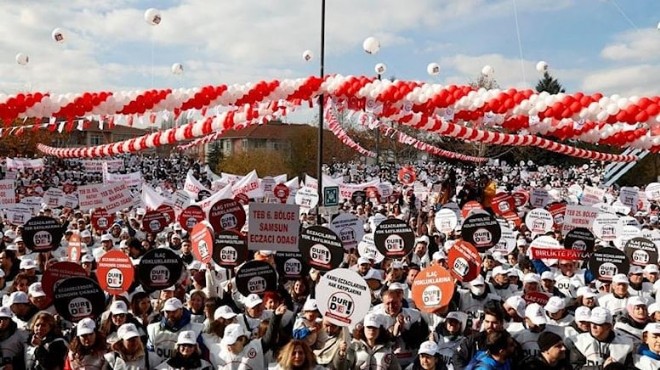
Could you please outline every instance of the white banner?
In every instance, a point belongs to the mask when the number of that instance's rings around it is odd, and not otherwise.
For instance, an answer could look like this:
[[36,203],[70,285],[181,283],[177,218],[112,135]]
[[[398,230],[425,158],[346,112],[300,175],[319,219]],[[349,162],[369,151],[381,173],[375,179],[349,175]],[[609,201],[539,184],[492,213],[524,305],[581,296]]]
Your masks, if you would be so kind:
[[196,199],[200,191],[204,190],[209,192],[212,192],[203,185],[192,175],[191,169],[187,174],[183,190],[188,194],[191,199]]
[[104,203],[103,206],[109,213],[119,212],[118,211],[138,205],[140,201],[140,197],[133,197],[131,192],[124,183],[118,183],[105,186],[100,193]]
[[101,191],[103,190],[104,186],[103,184],[95,184],[91,185],[84,185],[78,186],[78,194],[79,206],[81,211],[86,211],[93,208],[98,208],[103,207],[104,201],[101,195]]
[[28,169],[39,170],[43,170],[45,165],[43,159],[37,159],[13,158],[7,158],[6,166],[8,170],[21,170]]
[[0,180],[0,205],[8,205],[16,203],[15,184],[15,180]]
[[300,223],[299,220],[299,209],[298,205],[262,203],[249,203],[248,249],[253,250],[272,250],[290,252],[296,252],[299,250],[298,243]]
[[146,184],[142,185],[141,199],[142,203],[146,208],[150,210],[154,210],[167,201],[167,199],[150,186]]
[[43,195],[42,201],[44,206],[51,208],[55,208],[64,204],[64,196],[66,195],[62,189],[56,188],[49,188]]
[[260,198],[264,198],[264,193],[259,184],[259,179],[255,170],[253,170],[245,176],[239,181],[232,185],[232,192],[234,197],[238,194],[242,193],[253,199]]
[[199,202],[195,203],[197,205],[201,207],[203,211],[207,214],[207,220],[208,218],[208,213],[211,207],[217,202],[222,199],[231,199],[233,195],[231,188],[231,185],[227,185],[222,189],[221,189],[215,193],[211,196]]
[[82,167],[85,172],[94,173],[103,173],[103,166],[105,162],[107,165],[108,172],[116,172],[122,170],[124,166],[123,160],[119,159],[114,160],[109,160],[105,161],[101,160],[89,160],[81,161]]
[[585,206],[591,206],[597,203],[601,203],[606,193],[604,189],[600,189],[595,187],[585,186],[580,201],[581,204]]
[[135,172],[131,173],[125,174],[120,174],[104,173],[104,181],[106,184],[121,183],[125,184],[128,187],[136,186],[140,186],[143,182],[142,175],[140,172]]

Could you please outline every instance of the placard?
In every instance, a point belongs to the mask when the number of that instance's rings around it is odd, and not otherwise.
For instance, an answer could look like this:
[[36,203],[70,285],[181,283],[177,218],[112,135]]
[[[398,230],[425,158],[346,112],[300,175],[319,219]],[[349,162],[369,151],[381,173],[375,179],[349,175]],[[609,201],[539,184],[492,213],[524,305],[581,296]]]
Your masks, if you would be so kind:
[[544,306],[548,303],[549,299],[549,295],[543,292],[538,291],[535,291],[526,293],[522,296],[523,300],[525,300],[526,304],[529,305],[535,303]]
[[602,240],[607,242],[616,240],[617,234],[617,226],[619,222],[619,217],[613,214],[603,213],[598,215],[594,221],[593,225],[593,229],[595,236]]
[[159,233],[164,230],[168,223],[167,222],[165,214],[158,211],[147,211],[142,220],[142,227],[145,232],[155,234]]
[[114,295],[120,295],[127,292],[134,281],[134,267],[129,256],[119,250],[113,249],[103,254],[99,260],[96,272],[100,287],[109,294]]
[[[277,291],[277,275],[275,269],[268,263],[264,261],[258,261],[254,260],[244,263],[238,270],[236,274],[236,288],[243,296],[247,296],[251,294],[262,294],[267,291]],[[317,288],[317,295],[318,293],[318,286]]]
[[435,214],[434,222],[437,230],[443,233],[448,234],[454,231],[458,223],[458,218],[455,212],[450,209],[444,208]]
[[529,193],[524,191],[516,191],[512,193],[512,197],[514,198],[515,206],[516,208],[520,208],[524,206],[528,203],[529,199]]
[[294,252],[298,251],[298,242],[300,225],[299,216],[299,206],[286,204],[251,203],[249,207],[248,246],[250,250],[266,250],[287,251]]
[[59,245],[64,233],[64,230],[58,221],[52,217],[40,216],[32,218],[25,223],[23,227],[23,237],[25,245],[34,252],[44,252],[56,249]]
[[450,274],[459,281],[464,282],[469,282],[480,276],[482,260],[478,252],[474,246],[467,242],[463,241],[457,241],[448,252],[448,265]]
[[500,225],[501,233],[500,239],[497,244],[488,250],[492,253],[498,252],[505,256],[513,252],[517,246],[516,241],[516,237],[513,232],[509,227]]
[[564,240],[564,246],[566,249],[570,249],[589,253],[593,252],[595,244],[595,237],[592,232],[585,228],[576,228],[568,232]]
[[304,209],[310,209],[316,207],[319,201],[319,197],[316,189],[306,186],[305,186],[297,190],[295,197],[295,204],[299,206]]
[[657,201],[660,200],[660,183],[656,182],[653,182],[648,184],[645,188],[645,193],[648,200],[653,200]]
[[199,223],[194,226],[190,234],[190,240],[193,248],[192,252],[196,260],[200,261],[204,264],[208,263],[212,260],[214,244],[214,239],[211,230],[203,223]]
[[240,231],[246,223],[246,214],[242,205],[235,200],[231,199],[221,199],[212,206],[209,211],[209,221],[215,232],[226,230],[231,230]]
[[589,186],[585,186],[580,199],[580,203],[585,206],[591,206],[602,202],[605,196],[606,190],[597,188]]
[[322,276],[316,288],[316,299],[318,308],[325,319],[334,324],[342,327],[351,326],[353,327],[365,317],[371,306],[371,292],[366,282],[357,272],[344,268],[331,271]]
[[275,198],[279,199],[281,203],[286,203],[288,199],[290,192],[290,190],[285,184],[281,183],[276,185],[275,186],[273,192]]
[[307,277],[309,271],[309,267],[306,262],[306,260],[301,252],[279,252],[275,255],[276,269],[280,277],[289,280],[296,280]]
[[206,219],[206,215],[202,208],[196,205],[191,205],[184,209],[179,216],[178,221],[182,228],[189,232],[191,232],[193,228],[196,224],[200,223]]
[[501,237],[501,229],[497,220],[492,215],[482,213],[480,214],[474,214],[465,219],[462,226],[462,235],[463,239],[475,246],[479,250],[483,250],[491,248],[497,244]]
[[15,180],[10,180],[4,179],[6,180],[0,180],[0,205],[4,206],[16,203],[16,197]]
[[506,213],[515,211],[515,199],[509,194],[504,192],[500,192],[495,195],[491,202],[491,206],[493,210],[496,214],[501,216]]
[[111,226],[114,222],[114,214],[109,213],[103,208],[96,208],[91,214],[91,223],[94,229],[103,232],[107,231]]
[[534,234],[544,234],[552,230],[554,225],[554,220],[550,212],[544,209],[540,208],[536,208],[528,213],[525,219],[525,224],[530,231]]
[[612,247],[607,247],[594,252],[589,260],[588,265],[589,269],[596,278],[603,281],[611,281],[613,276],[617,274],[628,274],[630,266],[630,262],[624,252]]
[[397,219],[387,219],[380,223],[376,228],[374,234],[374,242],[379,252],[385,256],[391,258],[403,258],[411,252],[414,246],[415,239],[415,235],[411,227],[405,221]]
[[79,207],[81,211],[86,211],[93,208],[99,208],[103,207],[104,203],[103,197],[101,195],[101,190],[103,190],[103,184],[94,184],[92,185],[82,185],[78,186],[77,190],[78,194]]
[[532,190],[530,197],[530,203],[531,207],[536,208],[542,208],[546,206],[550,200],[550,196],[547,190],[540,188],[536,188]]
[[592,225],[598,214],[598,211],[592,207],[575,205],[567,205],[562,228],[562,235],[566,235],[571,230],[575,228],[586,228],[593,231]]
[[212,257],[217,264],[223,267],[232,268],[240,265],[247,260],[248,256],[247,240],[246,236],[236,231],[224,230],[216,234]]
[[172,206],[166,204],[161,204],[156,210],[156,211],[161,213],[165,216],[165,220],[167,226],[175,222],[176,220],[175,212]]
[[306,262],[313,268],[320,271],[329,271],[338,267],[342,263],[344,255],[344,249],[338,236],[331,230],[322,226],[311,226],[302,230],[299,241],[299,248]]
[[67,260],[71,262],[77,263],[80,261],[82,248],[80,234],[74,232],[69,238],[67,249]]
[[404,167],[399,170],[398,175],[398,181],[403,184],[406,185],[411,185],[415,182],[416,178],[416,175],[414,169],[409,167]]
[[100,287],[96,282],[89,278],[83,277],[71,277],[63,280],[54,290],[54,305],[57,313],[65,319],[74,323],[79,321],[84,318],[90,318],[95,319],[99,317],[105,309],[105,295]]
[[613,242],[618,249],[623,250],[625,246],[628,241],[634,238],[641,237],[641,232],[638,228],[634,226],[627,225],[625,226],[617,228],[617,236]]
[[362,239],[365,233],[364,228],[364,222],[355,215],[348,213],[341,213],[330,222],[329,228],[335,232],[339,237],[345,250],[349,250],[357,247],[358,244]]
[[42,288],[47,297],[53,297],[54,286],[57,286],[60,281],[66,278],[73,277],[86,277],[87,275],[86,271],[80,264],[67,261],[60,261],[62,262],[57,262],[49,266],[45,271],[42,278]]
[[420,310],[429,313],[433,313],[448,305],[453,295],[455,286],[454,280],[446,269],[439,265],[433,265],[422,270],[418,273],[412,284],[412,297],[416,307]]
[[375,245],[374,240],[373,233],[369,233],[364,235],[362,239],[358,245],[358,253],[360,257],[364,257],[374,261],[376,264],[381,262],[386,257],[379,252]]
[[658,264],[658,249],[653,241],[643,237],[637,237],[627,241],[625,245],[624,252],[631,264],[642,267],[651,264]]
[[[537,238],[532,241],[528,250],[528,254],[532,256],[534,255],[534,249],[562,249],[559,241],[550,236],[545,236],[545,235]],[[556,258],[543,258],[542,261],[548,266],[554,265],[558,262]]]
[[564,222],[564,218],[566,211],[567,205],[563,203],[552,203],[547,208],[552,216],[553,220],[553,228],[558,231],[562,230]]
[[179,256],[172,250],[164,248],[158,248],[147,251],[143,256],[140,263],[137,267],[137,275],[138,279],[144,288],[148,290],[160,290],[174,285],[181,276],[183,269],[183,262]]

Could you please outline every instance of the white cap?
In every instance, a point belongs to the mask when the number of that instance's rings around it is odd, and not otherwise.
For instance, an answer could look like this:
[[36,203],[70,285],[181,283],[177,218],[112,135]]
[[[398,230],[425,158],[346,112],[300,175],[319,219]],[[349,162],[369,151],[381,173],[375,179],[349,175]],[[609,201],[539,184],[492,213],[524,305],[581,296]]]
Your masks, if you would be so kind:
[[112,235],[108,234],[104,234],[101,236],[101,240],[102,242],[105,241],[111,241],[113,240]]
[[303,312],[308,311],[318,311],[317,303],[315,299],[309,298],[305,301],[305,302],[302,309]]
[[577,308],[576,307],[574,319],[576,323],[581,322],[590,322],[591,313],[591,309],[589,307],[585,306],[581,306]]
[[403,269],[403,262],[399,261],[393,261],[390,266],[391,269]]
[[24,292],[20,291],[16,291],[16,292],[11,293],[9,297],[9,304],[10,306],[14,304],[28,304],[29,302],[28,296]]
[[171,286],[170,286],[166,288],[162,289],[162,291],[175,291],[176,289],[177,288],[173,285]]
[[541,280],[551,280],[555,281],[555,277],[553,273],[550,271],[546,271],[541,274]]
[[367,264],[371,264],[371,261],[366,257],[359,257],[357,263],[358,265]]
[[497,275],[508,275],[509,271],[508,269],[505,269],[501,266],[496,266],[492,271],[492,275],[493,277]]
[[221,318],[229,320],[234,318],[238,315],[228,306],[220,306],[215,310],[214,315],[214,320],[217,320]]
[[438,352],[438,346],[435,342],[431,341],[424,341],[420,346],[418,352],[420,354],[424,354],[432,356],[435,356]]
[[4,237],[5,237],[12,240],[16,238],[17,236],[16,232],[13,230],[9,230],[5,232]]
[[83,230],[80,234],[80,236],[81,238],[90,237],[92,236],[90,231],[88,230]]
[[181,301],[177,298],[172,297],[167,300],[164,305],[163,310],[164,311],[175,311],[183,308],[183,305]]
[[258,253],[264,256],[270,256],[275,254],[277,252],[270,250],[262,250],[258,251]]
[[526,273],[523,278],[523,282],[524,284],[531,283],[540,283],[541,280],[539,275],[534,273]]
[[654,264],[649,264],[644,267],[643,272],[646,273],[650,274],[655,273],[660,273],[660,269],[659,269],[658,265]]
[[594,307],[591,312],[590,318],[590,322],[595,324],[600,325],[607,323],[612,324],[612,316],[609,310],[605,308],[601,307]]
[[642,298],[638,296],[632,296],[628,298],[626,306],[630,306],[633,307],[643,305],[643,306],[647,306],[647,302]]
[[110,307],[110,311],[112,315],[123,314],[127,314],[128,312],[128,308],[125,302],[121,301],[122,300],[113,301]]
[[11,243],[6,246],[6,250],[11,251],[18,251],[18,246],[15,244]]
[[188,266],[188,270],[201,270],[203,265],[202,264],[200,261],[194,260]]
[[536,303],[532,303],[527,306],[525,310],[525,318],[528,318],[535,325],[543,325],[547,324],[547,319],[543,311],[543,307]]
[[40,282],[35,282],[29,286],[28,291],[29,296],[34,297],[45,297],[46,295],[42,287],[42,283]]
[[253,308],[262,303],[264,301],[256,294],[251,294],[246,297],[246,298],[244,302],[244,305],[249,308]]
[[81,257],[81,262],[84,263],[90,263],[94,262],[94,258],[93,256],[89,254],[86,254]]
[[512,308],[515,309],[516,313],[522,318],[526,316],[525,315],[526,302],[521,296],[513,295],[506,299],[505,304],[506,304]]
[[382,326],[380,318],[377,314],[376,314],[371,313],[366,315],[363,322],[363,326],[366,327],[375,327],[379,328]]
[[14,239],[14,243],[23,242],[24,242],[24,240],[22,236],[18,236]]
[[547,303],[544,307],[545,310],[553,314],[558,312],[563,309],[565,309],[565,303],[563,298],[557,296],[554,296],[550,297]]
[[434,261],[438,261],[443,260],[448,258],[444,252],[444,251],[437,251],[433,253],[432,258]]
[[405,291],[406,287],[404,284],[396,282],[392,282],[388,287],[388,291],[393,291],[400,290]]
[[642,267],[634,265],[632,266],[630,266],[629,270],[628,275],[637,274],[643,274],[643,270]]
[[381,270],[376,269],[372,268],[364,275],[366,276],[362,277],[366,280],[372,280],[370,279],[380,280],[380,281],[384,280]]
[[654,335],[660,334],[660,323],[656,322],[653,323],[650,323],[646,325],[643,331],[645,333],[649,332],[647,333],[656,334]]
[[655,314],[656,312],[660,312],[660,303],[656,302],[657,303],[652,303],[652,304],[648,306],[648,312],[649,316]]
[[469,284],[470,286],[485,285],[485,283],[484,279],[482,275],[478,275],[475,279],[469,282]]
[[88,334],[90,334],[94,332],[96,328],[96,326],[93,320],[89,318],[85,318],[78,322],[76,326],[76,335],[78,336],[82,336]]
[[627,276],[624,274],[617,274],[613,276],[612,280],[612,284],[624,284],[629,285],[629,281]]
[[36,269],[37,267],[36,263],[34,260],[25,258],[21,260],[19,267],[21,270],[25,270]]
[[12,313],[10,308],[6,306],[2,306],[1,308],[0,306],[0,318],[10,318],[12,317]]
[[598,295],[589,287],[585,286],[584,287],[580,287],[577,291],[576,295],[579,296],[586,298],[594,298]]
[[118,336],[120,340],[127,340],[135,337],[139,337],[140,335],[135,325],[131,323],[127,323],[122,325],[117,329],[117,336]]
[[195,345],[196,343],[196,336],[194,331],[190,330],[186,330],[179,333],[176,344],[177,346],[182,344]]
[[225,345],[232,345],[242,336],[249,336],[242,328],[240,324],[230,324],[225,327],[224,334],[221,343]]

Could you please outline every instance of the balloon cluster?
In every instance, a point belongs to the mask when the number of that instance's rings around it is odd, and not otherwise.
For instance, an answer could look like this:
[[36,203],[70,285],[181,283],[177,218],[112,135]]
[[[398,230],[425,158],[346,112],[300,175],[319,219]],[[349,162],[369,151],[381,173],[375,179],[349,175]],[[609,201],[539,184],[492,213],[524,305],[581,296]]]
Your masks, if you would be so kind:
[[359,153],[364,156],[374,158],[377,154],[364,148],[358,143],[353,140],[345,131],[341,126],[334,111],[329,107],[327,107],[324,114],[325,118],[328,123],[328,127],[331,132],[345,145],[351,148]]

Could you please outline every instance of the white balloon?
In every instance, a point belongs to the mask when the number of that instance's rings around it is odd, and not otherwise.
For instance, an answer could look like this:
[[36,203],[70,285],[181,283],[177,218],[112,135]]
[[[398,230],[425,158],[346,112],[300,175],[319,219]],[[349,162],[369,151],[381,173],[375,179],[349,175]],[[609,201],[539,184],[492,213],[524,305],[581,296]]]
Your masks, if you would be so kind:
[[16,56],[16,62],[20,65],[27,65],[29,62],[29,56],[23,53],[18,53]]
[[374,37],[369,37],[364,40],[363,44],[363,48],[365,52],[369,54],[373,54],[377,53],[380,49],[380,42]]
[[379,63],[375,65],[375,72],[379,75],[381,75],[385,73],[387,69],[387,66],[383,63]]
[[305,50],[302,55],[303,59],[303,60],[308,62],[312,60],[314,56],[312,51],[310,50]]
[[58,43],[63,43],[65,40],[65,35],[63,30],[59,28],[55,28],[52,32],[51,36],[54,41]]
[[548,63],[544,61],[539,61],[536,66],[536,70],[540,73],[545,73],[548,69]]
[[427,73],[432,76],[435,76],[439,74],[440,72],[440,68],[439,64],[435,63],[429,63],[427,66]]
[[491,77],[494,75],[494,71],[495,72],[493,67],[489,65],[487,65],[483,67],[482,71],[482,75],[483,75],[486,77]]
[[144,16],[145,21],[149,24],[154,26],[160,24],[162,20],[162,16],[160,11],[154,8],[150,8],[145,11]]
[[183,65],[180,63],[174,63],[171,68],[172,73],[176,75],[180,75],[183,73],[184,69]]

